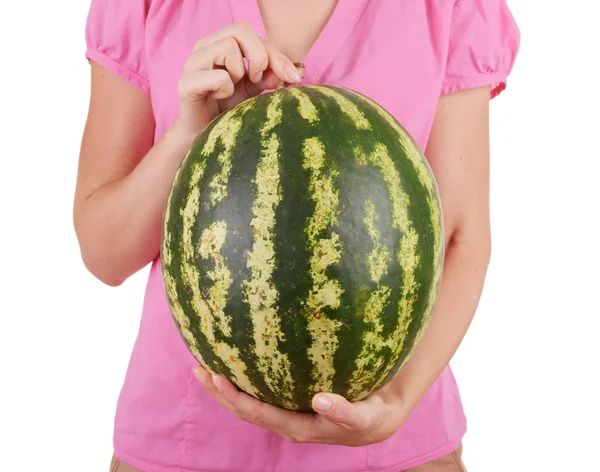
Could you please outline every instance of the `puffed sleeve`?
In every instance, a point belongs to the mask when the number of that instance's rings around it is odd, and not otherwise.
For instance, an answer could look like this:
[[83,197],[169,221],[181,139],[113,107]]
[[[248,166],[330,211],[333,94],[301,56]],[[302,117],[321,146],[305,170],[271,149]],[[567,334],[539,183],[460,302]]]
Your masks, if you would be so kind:
[[512,70],[520,46],[520,31],[505,0],[456,0],[452,16],[447,60],[442,92],[444,94],[475,87],[491,85],[491,99],[505,89],[508,76]]
[[149,94],[150,88],[147,73],[145,57],[145,37],[146,19],[150,0],[92,0],[87,19],[85,31],[86,49],[86,57],[121,77],[140,89]]

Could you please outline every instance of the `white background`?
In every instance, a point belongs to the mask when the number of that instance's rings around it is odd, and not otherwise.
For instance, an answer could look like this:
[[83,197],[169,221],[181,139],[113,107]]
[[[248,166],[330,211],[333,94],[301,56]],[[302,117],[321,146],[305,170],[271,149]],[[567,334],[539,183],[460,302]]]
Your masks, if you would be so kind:
[[[492,105],[492,183],[493,257],[479,312],[453,363],[469,420],[469,430],[464,442],[465,461],[470,472],[600,471],[598,443],[600,439],[599,388],[600,281],[598,176],[600,169],[598,98],[600,30],[592,1],[513,0],[509,3],[522,31],[522,47],[507,89]],[[80,137],[85,122],[89,93],[89,67],[84,57],[84,27],[89,1],[3,1],[0,9],[0,203],[2,207],[0,273],[0,471],[50,471],[97,472],[108,471],[114,409],[137,330],[147,269],[118,288],[106,288],[83,269],[72,227],[71,211]]]

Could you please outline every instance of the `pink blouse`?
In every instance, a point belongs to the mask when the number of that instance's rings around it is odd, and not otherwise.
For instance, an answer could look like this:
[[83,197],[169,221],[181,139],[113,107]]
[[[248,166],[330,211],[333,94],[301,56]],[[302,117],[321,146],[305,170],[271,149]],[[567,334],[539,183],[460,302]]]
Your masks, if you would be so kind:
[[[276,434],[238,420],[209,396],[191,372],[197,363],[185,347],[168,309],[158,257],[151,266],[139,331],[117,407],[114,438],[115,454],[126,463],[145,471],[168,472],[200,471],[283,472],[304,472],[399,471],[445,456],[458,446],[467,427],[458,389],[450,368],[446,368],[399,431],[392,438],[375,445],[356,447],[288,443]],[[348,87],[371,97],[390,111],[425,149],[440,94],[491,84],[493,97],[503,90],[519,49],[520,33],[504,0],[340,0],[330,20],[306,58],[305,84],[324,83]],[[197,40],[241,19],[250,23],[259,35],[266,36],[256,0],[92,0],[86,31],[86,56],[150,95],[156,120],[157,140],[178,116],[177,81],[185,61]]]

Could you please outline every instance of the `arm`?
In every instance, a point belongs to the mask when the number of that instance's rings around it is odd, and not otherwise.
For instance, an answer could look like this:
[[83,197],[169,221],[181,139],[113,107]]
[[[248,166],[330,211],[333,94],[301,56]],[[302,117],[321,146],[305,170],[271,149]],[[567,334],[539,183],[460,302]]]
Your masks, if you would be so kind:
[[[256,95],[266,88],[273,88],[281,81],[296,82],[300,79],[292,62],[267,42],[261,41],[249,25],[237,22],[199,41],[186,61],[178,85],[180,116],[154,146],[154,123],[150,96],[98,65],[92,62],[92,87],[90,108],[81,148],[73,213],[75,228],[84,262],[89,271],[108,285],[118,285],[157,257],[159,253],[163,212],[174,176],[181,161],[194,139],[215,116],[252,95]],[[248,71],[242,60],[248,58]]]
[[159,252],[160,228],[162,213],[173,176],[182,157],[193,138],[178,122],[153,147],[154,125],[150,96],[92,62],[92,87],[90,109],[82,142],[74,205],[74,224],[84,262],[89,271],[108,285],[118,285],[153,259]]
[[357,446],[383,441],[393,435],[402,425],[411,412],[448,363],[461,342],[473,317],[482,289],[490,254],[490,239],[488,201],[489,172],[488,111],[490,93],[489,86],[465,91],[442,97],[439,103],[428,147],[426,152],[437,180],[443,204],[446,239],[446,259],[439,297],[429,326],[413,356],[395,379],[365,400],[352,403],[338,395],[322,393],[316,395],[312,405],[319,415],[286,411],[262,402],[239,391],[221,375],[212,377],[200,366],[194,370],[207,391],[237,416],[247,421],[274,431],[292,442],[328,443]]
[[411,411],[449,362],[460,344],[473,318],[483,287],[491,250],[489,205],[489,86],[451,94],[441,97],[426,153],[437,180],[443,205],[446,240],[445,264],[439,296],[429,327],[411,359],[391,384],[406,405]]

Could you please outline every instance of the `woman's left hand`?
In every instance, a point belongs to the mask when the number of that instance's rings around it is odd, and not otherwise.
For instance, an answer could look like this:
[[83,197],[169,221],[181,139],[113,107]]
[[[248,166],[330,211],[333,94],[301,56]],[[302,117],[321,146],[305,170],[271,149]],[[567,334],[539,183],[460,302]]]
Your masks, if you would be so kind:
[[213,376],[201,367],[197,367],[194,371],[198,379],[210,395],[237,417],[245,421],[273,431],[292,443],[317,443],[353,446],[361,446],[380,442],[391,437],[402,425],[410,413],[390,384],[362,401],[352,403],[341,396],[329,393],[319,393],[313,398],[312,405],[317,414],[291,411],[268,404],[240,391],[230,382],[222,376]]

